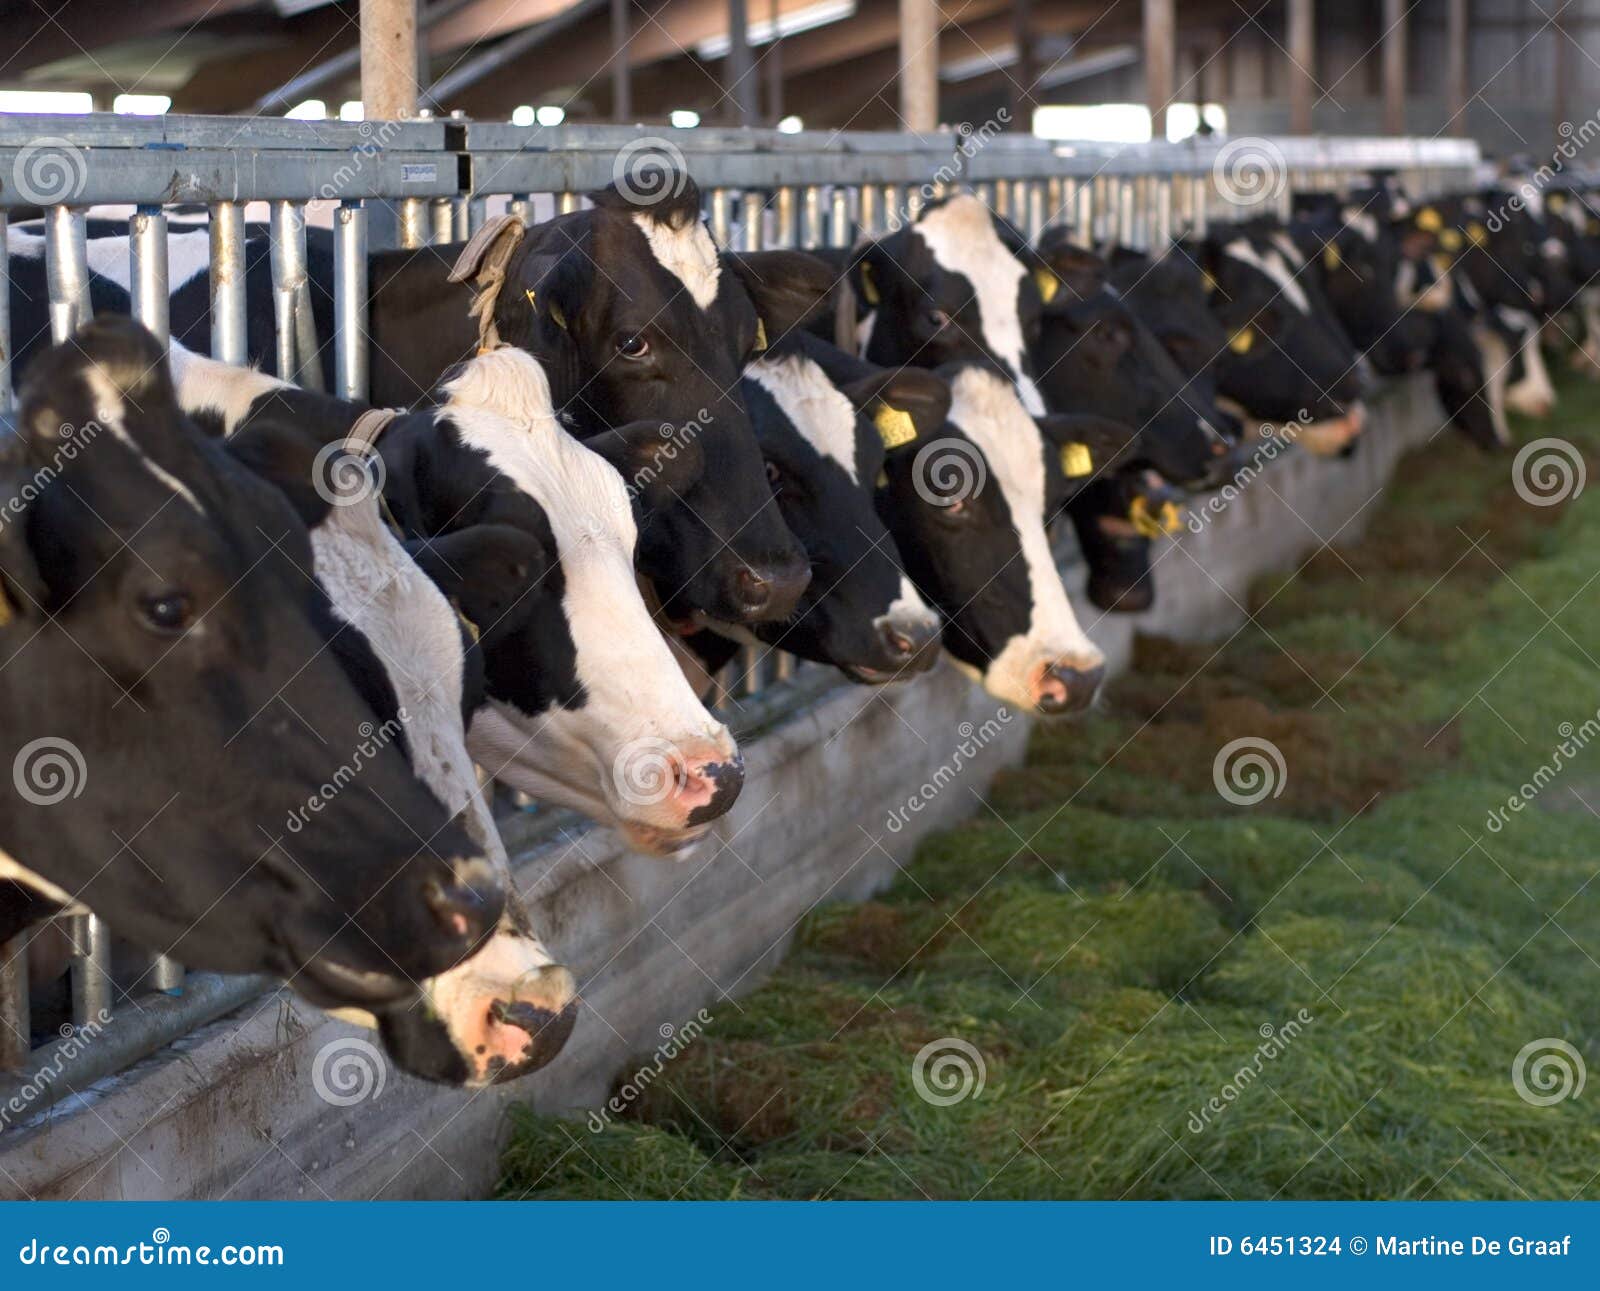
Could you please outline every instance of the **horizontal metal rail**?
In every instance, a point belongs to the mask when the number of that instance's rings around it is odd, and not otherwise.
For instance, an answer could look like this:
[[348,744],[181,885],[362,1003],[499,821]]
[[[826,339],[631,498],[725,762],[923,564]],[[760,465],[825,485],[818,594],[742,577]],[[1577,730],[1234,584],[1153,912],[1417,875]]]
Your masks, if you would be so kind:
[[[1414,139],[1256,139],[1128,146],[1048,142],[979,127],[924,135],[588,126],[526,127],[455,119],[360,123],[224,117],[0,116],[0,270],[5,269],[7,216],[43,212],[51,334],[63,339],[89,315],[84,214],[100,205],[129,206],[132,311],[163,339],[168,335],[167,218],[172,208],[198,202],[208,208],[213,353],[237,361],[246,351],[245,206],[266,201],[278,369],[307,385],[361,398],[368,381],[366,260],[372,207],[394,204],[393,239],[406,248],[465,239],[497,203],[529,220],[540,200],[556,213],[579,209],[583,193],[666,166],[685,167],[701,188],[707,218],[720,244],[741,249],[847,247],[860,235],[891,232],[936,197],[968,187],[1032,237],[1060,225],[1086,243],[1110,239],[1145,248],[1242,213],[1285,209],[1294,191],[1339,189],[1376,170],[1394,171],[1423,198],[1473,183],[1480,156],[1470,141]],[[53,1033],[37,1048],[32,1042],[25,935],[0,948],[0,1072],[0,1133],[270,989],[266,980],[187,972],[168,959],[149,959],[135,983],[113,978],[110,929],[94,915],[59,921],[71,942],[68,1002],[79,1045]],[[740,735],[757,734],[840,683],[834,672],[768,649],[749,649],[715,679],[722,713]],[[333,371],[324,375],[307,279],[305,230],[310,203],[327,205],[335,236]],[[513,852],[545,832],[577,824],[567,813],[542,809],[502,819]],[[1271,188],[1267,206],[1234,201],[1230,166],[1265,166]],[[0,294],[0,411],[12,404],[9,291]]]

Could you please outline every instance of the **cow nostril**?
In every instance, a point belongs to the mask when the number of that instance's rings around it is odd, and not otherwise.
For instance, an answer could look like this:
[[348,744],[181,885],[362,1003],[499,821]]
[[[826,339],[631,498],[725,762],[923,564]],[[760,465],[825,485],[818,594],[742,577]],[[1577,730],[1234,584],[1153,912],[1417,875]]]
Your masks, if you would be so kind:
[[488,894],[467,883],[453,882],[446,884],[430,878],[423,886],[423,898],[429,909],[444,930],[453,936],[476,941],[486,932],[496,915],[495,906]]
[[740,569],[736,576],[736,591],[741,607],[752,613],[764,608],[771,598],[772,587],[769,581],[759,575],[752,569],[746,567]]
[[1056,715],[1080,711],[1088,707],[1097,693],[1104,676],[1103,664],[1083,670],[1064,665],[1050,665],[1043,670],[1037,690],[1037,707],[1044,715]]

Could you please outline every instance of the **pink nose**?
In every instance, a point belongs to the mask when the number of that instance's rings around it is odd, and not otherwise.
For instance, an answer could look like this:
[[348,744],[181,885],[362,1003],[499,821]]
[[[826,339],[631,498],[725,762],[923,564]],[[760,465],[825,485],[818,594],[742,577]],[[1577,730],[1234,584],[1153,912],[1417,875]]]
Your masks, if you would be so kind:
[[1078,668],[1065,663],[1057,663],[1043,667],[1036,677],[1033,687],[1034,702],[1040,713],[1053,716],[1083,710],[1092,702],[1104,677],[1104,665],[1098,665],[1087,668]]
[[675,759],[676,783],[665,801],[682,814],[683,826],[695,826],[715,819],[728,812],[738,797],[744,781],[744,766],[741,754],[710,745],[699,749],[691,748],[680,750]]

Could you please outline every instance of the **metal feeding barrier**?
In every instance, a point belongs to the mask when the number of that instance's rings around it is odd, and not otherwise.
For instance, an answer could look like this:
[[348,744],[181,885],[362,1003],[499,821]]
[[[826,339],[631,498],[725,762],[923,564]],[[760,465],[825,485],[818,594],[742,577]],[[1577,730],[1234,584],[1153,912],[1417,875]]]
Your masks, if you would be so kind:
[[[89,317],[86,212],[107,206],[126,209],[132,313],[163,339],[168,335],[168,236],[173,208],[205,207],[209,242],[213,356],[238,363],[246,360],[246,219],[249,204],[265,203],[278,369],[305,384],[359,400],[368,393],[367,256],[369,245],[413,247],[464,240],[500,205],[531,220],[581,207],[583,193],[620,181],[644,186],[678,166],[696,178],[716,241],[734,249],[846,247],[861,236],[891,232],[939,196],[969,188],[1031,238],[1062,224],[1085,246],[1111,241],[1146,250],[1219,219],[1287,210],[1295,191],[1339,190],[1383,169],[1424,198],[1471,185],[1479,152],[1471,141],[1422,139],[1258,139],[1141,145],[1058,144],[981,128],[916,135],[585,126],[528,127],[450,119],[360,123],[194,117],[88,116],[0,116],[0,270],[8,270],[7,221],[41,219],[51,335],[62,341]],[[192,972],[165,958],[114,964],[112,931],[95,915],[54,920],[70,944],[60,1038],[89,1032],[95,1040],[64,1054],[55,1031],[42,1038],[31,1015],[25,934],[0,948],[0,1133],[261,994],[269,980]],[[834,681],[830,670],[800,666],[781,652],[750,650],[717,677],[722,707],[737,730],[761,730]],[[306,226],[313,217],[331,224],[335,252],[333,372],[322,373],[307,270]],[[8,271],[0,300],[0,412],[13,406]]]

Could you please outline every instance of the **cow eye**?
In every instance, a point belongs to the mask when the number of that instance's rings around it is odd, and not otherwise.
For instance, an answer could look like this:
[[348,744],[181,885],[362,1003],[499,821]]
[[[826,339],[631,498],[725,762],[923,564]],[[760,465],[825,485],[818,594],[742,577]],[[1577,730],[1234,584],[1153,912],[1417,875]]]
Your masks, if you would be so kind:
[[175,589],[142,599],[139,607],[141,616],[146,625],[157,632],[172,634],[181,632],[189,626],[192,620],[192,604],[188,596]]
[[928,318],[930,325],[934,330],[938,330],[948,325],[951,321],[949,314],[941,309],[931,309],[928,313]]
[[634,360],[642,359],[650,353],[650,346],[647,340],[636,334],[629,334],[619,338],[616,344],[617,350],[623,357]]
[[780,483],[782,476],[781,472],[776,464],[769,460],[765,464],[766,476],[770,485],[776,486]]

